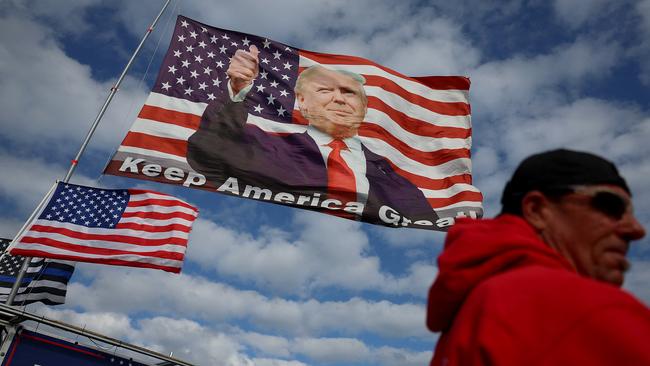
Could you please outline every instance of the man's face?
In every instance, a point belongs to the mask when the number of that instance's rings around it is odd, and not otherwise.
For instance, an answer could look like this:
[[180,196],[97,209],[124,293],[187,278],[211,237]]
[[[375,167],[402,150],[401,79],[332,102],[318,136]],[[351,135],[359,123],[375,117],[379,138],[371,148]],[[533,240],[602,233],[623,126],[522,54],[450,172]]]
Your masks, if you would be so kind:
[[601,185],[585,187],[584,191],[579,190],[561,197],[559,201],[550,203],[550,214],[542,234],[545,241],[557,250],[572,263],[580,274],[618,286],[622,285],[624,278],[624,272],[628,269],[629,265],[626,255],[629,248],[630,241],[642,238],[645,234],[645,230],[635,218],[630,203],[620,219],[605,212],[593,200],[595,193],[605,191],[613,193],[625,199],[629,204],[631,196],[619,186]]
[[358,81],[347,75],[330,70],[322,69],[305,81],[301,91],[297,93],[297,97],[301,112],[311,125],[335,138],[342,139],[356,135],[359,127],[366,113],[366,107],[361,90],[362,86]]

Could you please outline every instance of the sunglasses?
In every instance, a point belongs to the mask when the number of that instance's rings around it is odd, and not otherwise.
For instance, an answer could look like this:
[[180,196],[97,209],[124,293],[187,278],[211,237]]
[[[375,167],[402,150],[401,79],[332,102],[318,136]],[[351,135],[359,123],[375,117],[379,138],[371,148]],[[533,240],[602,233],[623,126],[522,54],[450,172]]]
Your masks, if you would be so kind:
[[599,186],[568,186],[566,187],[569,192],[591,197],[590,198],[589,205],[595,210],[602,213],[611,218],[617,220],[621,220],[627,211],[632,209],[632,204],[629,198],[605,187]]

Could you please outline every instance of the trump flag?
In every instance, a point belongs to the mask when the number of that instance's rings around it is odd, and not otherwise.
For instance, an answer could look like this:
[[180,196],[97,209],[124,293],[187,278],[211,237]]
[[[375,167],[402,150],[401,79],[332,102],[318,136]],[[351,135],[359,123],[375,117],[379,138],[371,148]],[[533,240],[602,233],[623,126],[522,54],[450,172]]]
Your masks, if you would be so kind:
[[35,220],[31,222],[27,228],[7,249],[11,255],[51,258],[75,261],[158,269],[170,272],[180,273],[191,227],[198,214],[198,210],[193,206],[172,196],[147,190],[128,189],[101,189],[65,183],[57,183],[56,188],[41,208]]
[[482,194],[472,184],[470,152],[471,144],[471,122],[468,96],[470,83],[468,78],[457,76],[410,77],[360,57],[319,53],[299,49],[262,37],[215,28],[179,15],[170,45],[153,88],[133,125],[105,169],[104,173],[179,185],[317,211],[355,220],[393,227],[409,227],[444,231],[459,217],[482,217]]

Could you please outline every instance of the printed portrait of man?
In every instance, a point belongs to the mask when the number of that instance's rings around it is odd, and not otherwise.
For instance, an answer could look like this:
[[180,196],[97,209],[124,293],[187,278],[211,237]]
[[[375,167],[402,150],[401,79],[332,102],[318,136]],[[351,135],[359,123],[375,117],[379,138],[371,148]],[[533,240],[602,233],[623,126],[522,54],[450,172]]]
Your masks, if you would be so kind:
[[389,162],[366,147],[361,141],[358,132],[366,114],[368,101],[364,88],[365,78],[361,75],[317,65],[309,67],[300,73],[294,87],[296,101],[301,114],[309,123],[304,133],[275,134],[264,131],[256,125],[246,122],[251,107],[246,97],[259,73],[258,49],[252,46],[248,51],[238,50],[232,58],[227,73],[229,77],[228,94],[211,102],[204,111],[199,128],[188,140],[187,159],[192,168],[203,175],[217,187],[232,183],[234,177],[239,187],[246,185],[267,189],[275,193],[280,192],[316,197],[322,202],[328,200],[326,205],[315,205],[310,202],[296,203],[304,208],[319,210],[327,209],[345,211],[348,218],[383,224],[378,215],[383,205],[414,220],[428,220],[435,222],[437,216],[420,190],[412,183],[394,171]]

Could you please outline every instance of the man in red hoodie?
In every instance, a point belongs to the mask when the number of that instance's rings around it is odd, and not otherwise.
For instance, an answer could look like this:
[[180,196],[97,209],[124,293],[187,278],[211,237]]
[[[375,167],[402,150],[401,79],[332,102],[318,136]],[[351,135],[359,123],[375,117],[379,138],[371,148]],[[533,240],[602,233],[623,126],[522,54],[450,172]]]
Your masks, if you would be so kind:
[[439,258],[439,275],[429,291],[427,326],[432,332],[442,332],[431,365],[527,365],[650,365],[650,310],[620,287],[629,264],[626,255],[631,241],[642,238],[646,231],[634,216],[629,188],[612,163],[592,154],[566,150],[554,150],[529,157],[521,163],[504,190],[502,198],[503,210],[497,218],[488,220],[460,219],[449,232],[443,252]]

